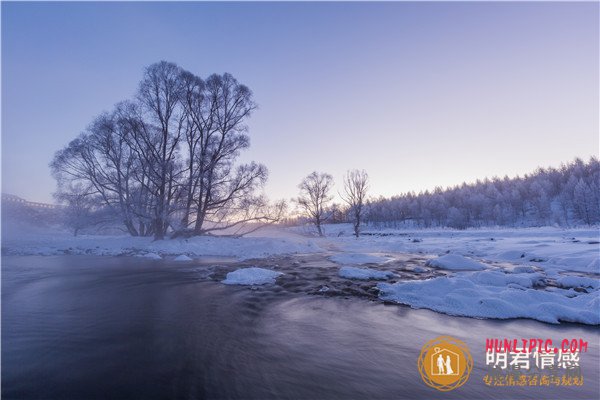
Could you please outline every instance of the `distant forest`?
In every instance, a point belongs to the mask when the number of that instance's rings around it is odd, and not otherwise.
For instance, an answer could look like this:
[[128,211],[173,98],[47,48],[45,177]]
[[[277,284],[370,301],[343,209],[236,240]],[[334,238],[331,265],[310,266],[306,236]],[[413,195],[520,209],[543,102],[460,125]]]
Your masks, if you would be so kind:
[[[409,227],[447,227],[461,229],[486,226],[504,226],[519,227],[557,225],[566,227],[573,226],[598,224],[600,220],[600,161],[593,156],[588,162],[578,159],[557,168],[539,168],[534,172],[521,177],[511,178],[494,178],[444,189],[440,188],[415,194],[413,192],[387,198],[382,197],[368,202],[365,215],[365,221],[369,226],[394,228]],[[344,213],[337,213],[334,206],[333,219],[340,223]]]

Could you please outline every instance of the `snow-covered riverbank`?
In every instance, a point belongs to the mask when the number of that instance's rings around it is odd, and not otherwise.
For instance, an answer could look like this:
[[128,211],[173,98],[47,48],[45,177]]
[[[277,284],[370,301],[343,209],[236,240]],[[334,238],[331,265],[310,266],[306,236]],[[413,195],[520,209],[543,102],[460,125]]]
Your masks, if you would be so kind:
[[[233,260],[253,260],[254,266],[267,268],[274,258],[286,256],[313,255],[324,261],[305,264],[291,262],[283,269],[276,269],[284,275],[297,272],[300,278],[320,280],[311,284],[309,292],[328,292],[329,277],[350,281],[343,284],[346,290],[355,283],[372,280],[369,290],[379,291],[379,297],[383,300],[405,304],[415,308],[427,308],[443,313],[483,318],[530,318],[548,322],[570,321],[596,325],[600,324],[600,270],[598,229],[566,229],[551,228],[452,230],[365,230],[365,235],[357,239],[352,237],[348,225],[327,226],[328,236],[322,238],[308,235],[297,228],[270,228],[247,237],[200,237],[160,241],[124,236],[73,236],[58,232],[24,232],[3,234],[2,249],[4,255],[51,255],[78,254],[146,257],[150,260],[189,262],[205,257],[227,257]],[[319,275],[300,273],[308,268],[321,268],[326,271]],[[406,263],[409,255],[418,256],[419,262]],[[378,286],[375,279],[383,281]]]
[[381,230],[365,229],[364,235],[357,239],[351,236],[349,226],[344,224],[327,226],[328,237],[321,238],[305,234],[301,228],[268,228],[242,238],[210,236],[158,241],[145,237],[90,235],[73,236],[65,232],[44,230],[30,231],[24,230],[12,231],[3,229],[2,249],[5,254],[22,255],[50,255],[73,254],[110,255],[140,255],[155,253],[164,256],[185,254],[192,257],[209,256],[226,256],[241,259],[262,258],[284,254],[317,253],[331,252],[340,254],[333,256],[333,261],[350,264],[378,263],[387,261],[381,253],[415,253],[435,256],[450,253],[487,261],[532,265],[548,270],[562,270],[592,273],[600,271],[599,251],[600,247],[599,229],[590,228],[566,229],[552,228],[494,229],[446,230]]

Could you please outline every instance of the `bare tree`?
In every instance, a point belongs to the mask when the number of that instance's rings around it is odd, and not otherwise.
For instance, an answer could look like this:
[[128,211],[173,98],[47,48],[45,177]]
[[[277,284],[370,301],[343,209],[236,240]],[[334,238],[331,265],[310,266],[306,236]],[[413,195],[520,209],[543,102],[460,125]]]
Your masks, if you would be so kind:
[[64,225],[72,229],[73,235],[77,236],[82,229],[98,226],[105,223],[114,222],[114,213],[105,213],[106,209],[98,206],[100,204],[95,197],[94,191],[91,186],[85,186],[81,183],[75,184],[70,184],[68,188],[55,195],[57,201],[65,205],[61,210]]
[[326,204],[334,198],[329,194],[333,186],[333,178],[330,174],[324,173],[319,173],[315,171],[303,179],[299,185],[300,195],[296,199],[296,203],[301,207],[304,212],[313,222],[317,228],[319,235],[323,237],[322,224],[327,218],[326,211]]
[[150,151],[144,148],[144,143],[139,137],[148,129],[139,115],[135,105],[131,103],[119,103],[112,113],[104,113],[97,117],[82,134],[63,149],[57,152],[50,166],[58,185],[57,196],[70,195],[73,187],[83,186],[94,193],[92,198],[119,217],[130,234],[134,236],[144,236],[154,234],[154,206],[156,202],[152,195],[156,190],[152,180],[150,164],[151,158]]
[[249,223],[262,223],[273,219],[273,209],[263,197],[254,193],[266,183],[268,172],[265,166],[254,162],[240,165],[236,165],[240,152],[248,148],[250,143],[245,123],[247,119],[256,108],[251,91],[246,86],[241,84],[230,74],[212,75],[205,81],[184,70],[180,78],[184,84],[183,106],[186,113],[184,151],[184,178],[180,188],[180,199],[182,214],[180,227],[173,236],[200,235],[214,231],[226,229]]
[[351,212],[354,231],[354,235],[358,238],[360,234],[360,227],[362,220],[369,178],[365,170],[352,170],[347,172],[344,178],[344,193],[341,194],[342,199],[348,204],[350,214]]
[[[194,195],[196,220],[193,228],[194,234],[202,234],[213,229],[209,225],[216,218],[222,222],[223,212],[229,210],[238,211],[242,205],[248,206],[248,201],[256,198],[253,193],[266,182],[268,172],[265,166],[254,162],[236,166],[235,163],[241,151],[247,149],[250,143],[247,131],[246,120],[256,108],[251,91],[245,86],[241,84],[230,74],[211,76],[207,79],[205,97],[209,103],[203,107],[191,108],[192,119],[197,126],[199,138],[198,147],[197,177],[198,181]],[[254,202],[254,206],[260,205],[260,201]],[[230,217],[237,213],[229,213]],[[247,220],[247,215],[241,220]]]
[[51,164],[52,171],[57,181],[59,194],[73,185],[82,184],[90,188],[98,201],[118,215],[131,235],[154,235],[155,239],[163,239],[166,234],[192,236],[252,223],[269,223],[281,216],[280,207],[271,204],[258,192],[266,182],[268,171],[264,165],[257,163],[237,164],[239,156],[250,144],[246,121],[256,108],[250,88],[239,83],[231,74],[212,75],[205,81],[172,63],[162,61],[147,67],[135,99],[119,103],[111,113],[104,113],[94,120],[87,130],[57,153]]
[[144,113],[148,116],[149,122],[146,129],[140,132],[138,142],[146,149],[152,178],[155,184],[155,191],[154,195],[156,202],[154,221],[154,236],[156,240],[163,239],[168,229],[168,217],[175,190],[173,179],[176,173],[175,168],[178,147],[186,121],[185,115],[180,106],[180,101],[183,95],[183,86],[180,78],[181,70],[176,64],[162,61],[147,67],[138,91],[138,100]]

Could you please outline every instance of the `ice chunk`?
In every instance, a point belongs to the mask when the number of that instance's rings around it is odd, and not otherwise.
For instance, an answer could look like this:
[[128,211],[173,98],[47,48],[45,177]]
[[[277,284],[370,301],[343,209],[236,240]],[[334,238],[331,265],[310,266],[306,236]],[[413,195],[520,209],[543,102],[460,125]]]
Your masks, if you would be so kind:
[[159,255],[155,253],[145,253],[147,254],[143,254],[142,257],[158,260],[162,259],[163,258]]
[[258,285],[275,283],[275,279],[282,274],[278,272],[262,268],[254,267],[247,268],[242,268],[227,274],[226,279],[221,282],[225,284],[236,285]]
[[486,265],[468,258],[455,254],[446,254],[446,255],[433,259],[427,261],[426,265],[437,268],[452,270],[482,270],[488,268]]

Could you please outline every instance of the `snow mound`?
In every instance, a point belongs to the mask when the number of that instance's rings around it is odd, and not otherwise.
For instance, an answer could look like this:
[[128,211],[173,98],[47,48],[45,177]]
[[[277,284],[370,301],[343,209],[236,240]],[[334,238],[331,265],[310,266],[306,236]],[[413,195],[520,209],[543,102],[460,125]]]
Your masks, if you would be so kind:
[[380,271],[372,269],[367,268],[347,267],[347,266],[339,269],[338,275],[343,278],[352,279],[367,280],[371,279],[380,280],[384,280],[389,278],[395,275],[389,271]]
[[450,270],[481,270],[489,268],[486,265],[468,258],[455,254],[447,254],[434,259],[428,260],[425,265],[432,267],[445,269]]
[[597,279],[587,277],[573,276],[564,276],[557,279],[556,281],[559,286],[565,288],[585,288],[596,289],[600,288],[600,281]]
[[278,272],[262,268],[254,267],[247,268],[242,268],[227,274],[226,279],[222,281],[222,283],[232,285],[258,285],[275,283],[275,279],[282,274]]
[[519,265],[513,267],[511,272],[516,273],[532,273],[536,271],[534,267],[533,266],[525,265]]
[[155,253],[145,253],[147,254],[143,254],[142,257],[152,259],[159,260],[163,258],[159,255]]
[[[502,287],[500,275],[483,275],[476,273],[463,273],[453,277],[438,277],[430,280],[404,282],[393,284],[379,283],[380,299],[408,305],[414,308],[424,308],[451,315],[484,318],[506,319],[511,318],[527,318],[549,323],[558,323],[562,321],[575,322],[593,325],[600,325],[600,297],[595,293],[578,293],[572,290],[556,289],[552,291],[531,289],[519,285],[509,284]],[[506,274],[504,283],[508,282],[516,275]],[[531,277],[531,282],[537,278]]]
[[474,282],[491,286],[507,286],[510,284],[515,284],[525,288],[530,288],[536,285],[544,283],[544,275],[539,273],[508,274],[497,271],[481,271],[483,272],[478,272],[471,275]]
[[361,265],[364,264],[382,264],[392,260],[392,258],[365,253],[340,253],[342,254],[337,254],[330,257],[330,260],[336,263],[341,264]]
[[178,256],[173,260],[179,262],[187,261],[191,261],[194,260],[186,255],[183,254]]

